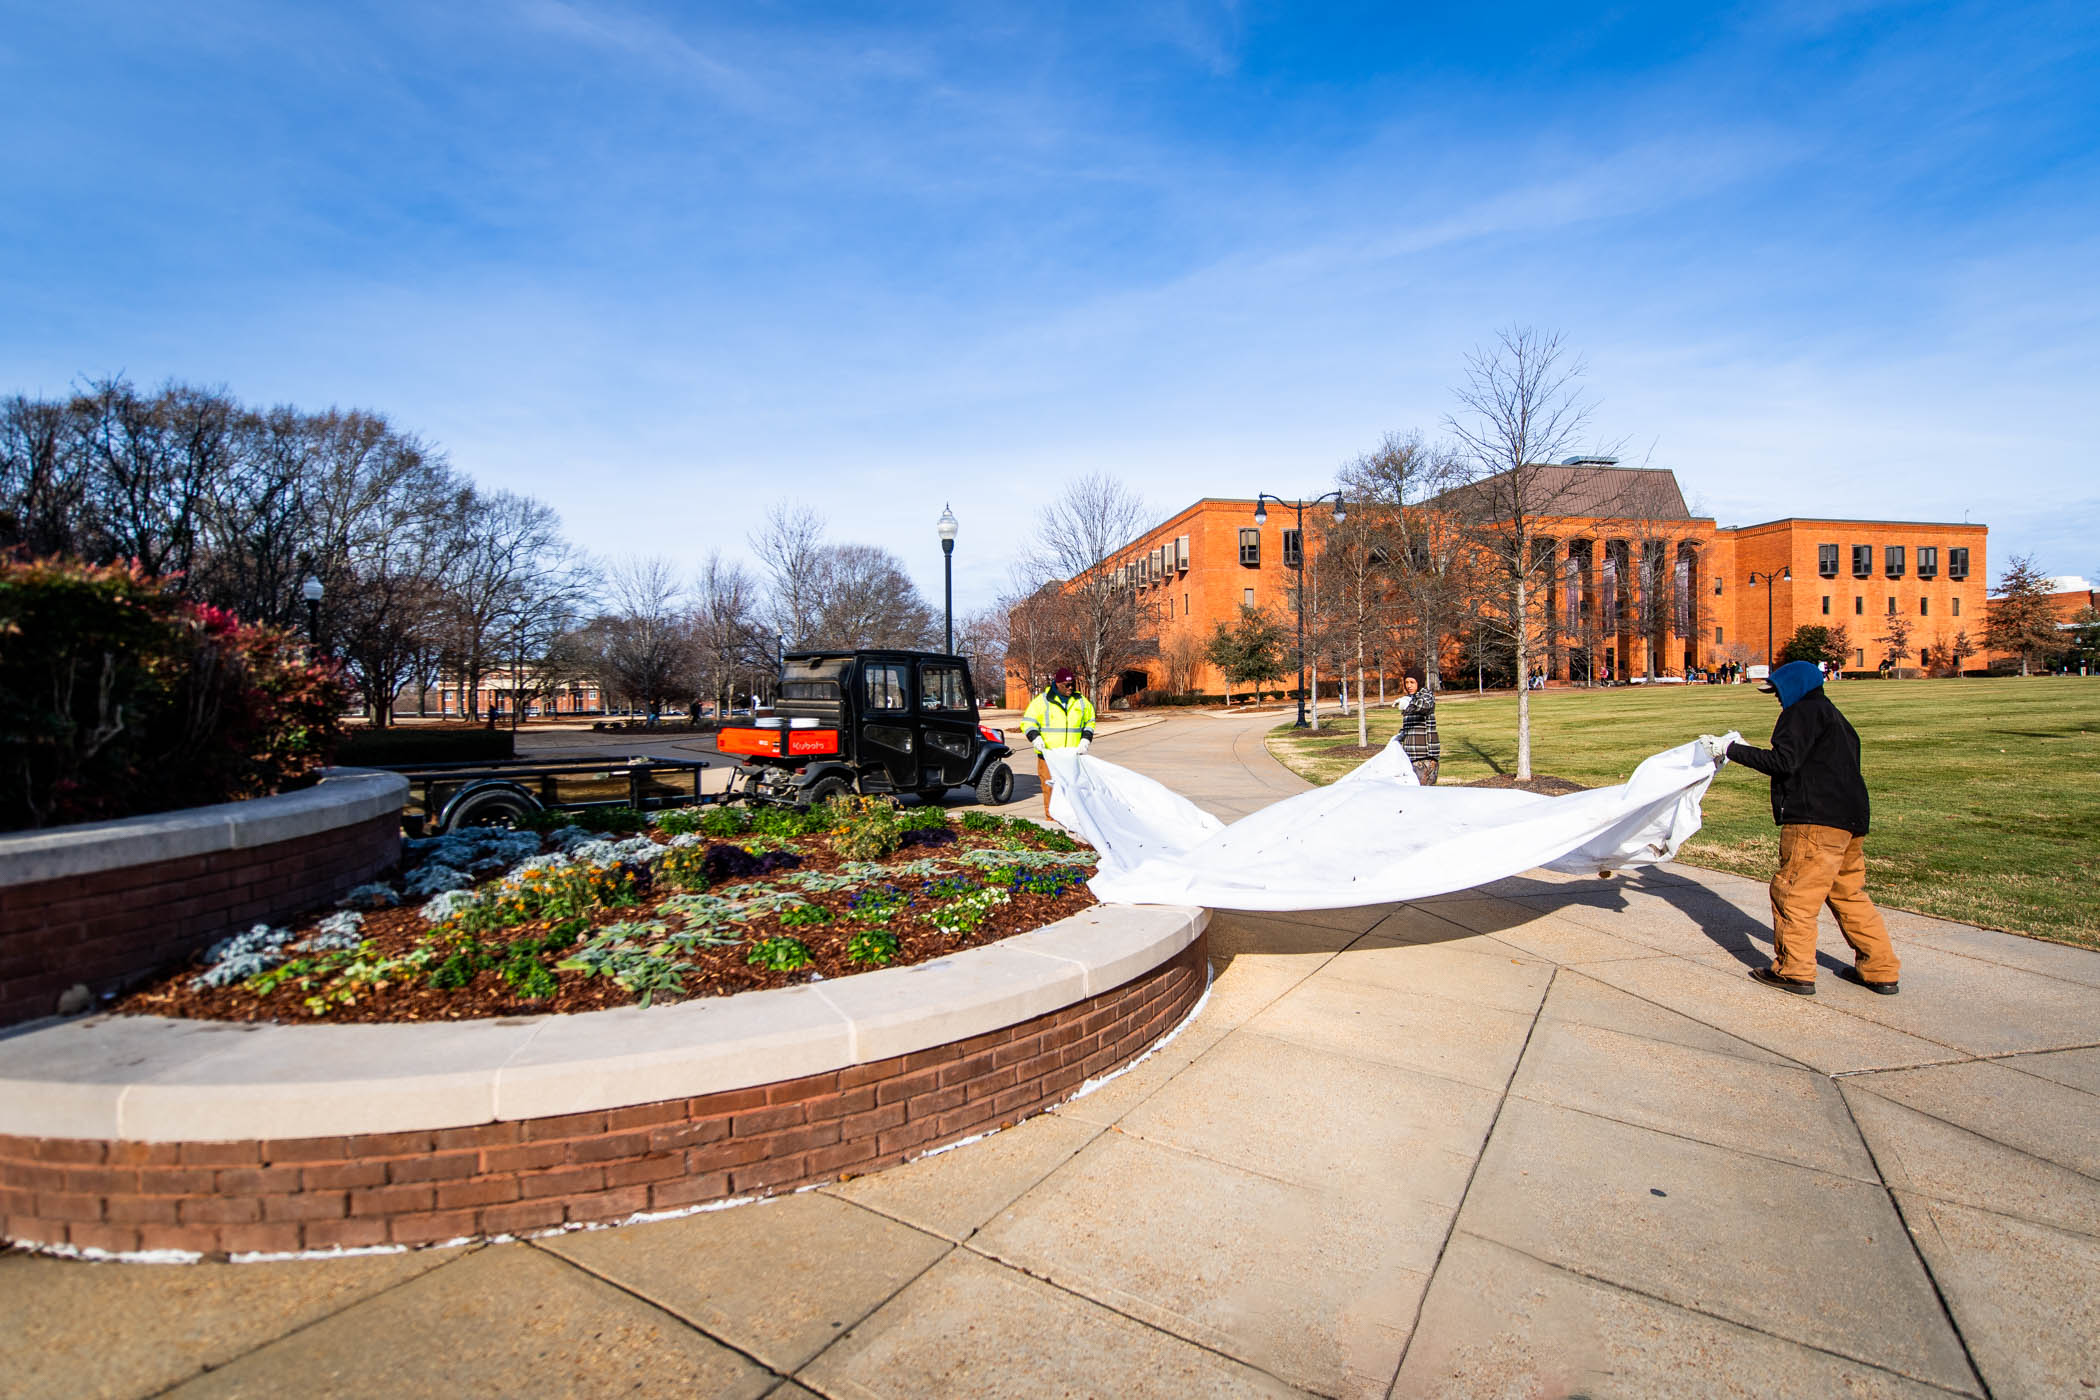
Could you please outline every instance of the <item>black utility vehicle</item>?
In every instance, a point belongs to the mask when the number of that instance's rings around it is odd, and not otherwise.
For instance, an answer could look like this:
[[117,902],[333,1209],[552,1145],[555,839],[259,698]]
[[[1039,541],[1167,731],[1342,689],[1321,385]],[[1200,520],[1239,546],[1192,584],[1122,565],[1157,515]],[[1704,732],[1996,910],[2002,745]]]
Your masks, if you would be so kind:
[[1004,735],[981,724],[973,682],[966,661],[947,654],[871,650],[790,652],[782,660],[777,700],[771,712],[717,731],[717,749],[749,765],[732,779],[734,793],[751,799],[808,806],[845,792],[916,795],[937,802],[953,787],[972,787],[979,802],[1001,805],[1011,799],[1014,782]]

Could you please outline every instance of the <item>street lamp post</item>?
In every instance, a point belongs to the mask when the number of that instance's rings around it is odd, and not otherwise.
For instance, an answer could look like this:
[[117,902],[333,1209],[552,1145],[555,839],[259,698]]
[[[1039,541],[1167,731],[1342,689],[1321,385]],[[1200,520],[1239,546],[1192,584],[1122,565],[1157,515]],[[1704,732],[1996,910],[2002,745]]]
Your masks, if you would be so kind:
[[946,504],[937,525],[944,556],[944,629],[947,654],[954,655],[954,644],[952,610],[953,597],[952,584],[952,561],[958,522]]
[[1294,728],[1308,728],[1306,693],[1307,680],[1304,643],[1304,568],[1306,551],[1303,522],[1305,508],[1330,498],[1335,501],[1334,518],[1338,523],[1346,520],[1346,506],[1340,489],[1306,500],[1291,501],[1271,493],[1258,493],[1254,518],[1257,525],[1264,524],[1267,518],[1266,501],[1273,499],[1280,505],[1294,507],[1296,514],[1296,527],[1298,543],[1298,559],[1294,567],[1299,571],[1300,581],[1296,591],[1298,698],[1298,712]]
[[1763,580],[1767,594],[1767,637],[1766,664],[1769,669],[1773,663],[1773,584],[1777,581],[1791,582],[1790,564],[1775,572],[1752,571],[1749,576],[1749,586],[1754,587]]
[[322,650],[319,619],[321,601],[324,595],[324,588],[317,576],[310,574],[304,581],[301,591],[307,607],[310,645],[317,653]]

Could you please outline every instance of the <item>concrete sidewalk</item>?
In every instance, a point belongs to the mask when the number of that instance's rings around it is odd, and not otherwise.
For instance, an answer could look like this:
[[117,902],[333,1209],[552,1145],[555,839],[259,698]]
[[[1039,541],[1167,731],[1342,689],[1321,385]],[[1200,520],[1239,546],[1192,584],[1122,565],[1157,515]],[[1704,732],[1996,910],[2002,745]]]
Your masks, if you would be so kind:
[[[2100,954],[1913,916],[1889,916],[1905,964],[1903,996],[1883,999],[1827,976],[1813,1001],[1762,989],[1743,974],[1769,954],[1762,885],[1677,867],[1628,882],[1535,875],[1412,905],[1214,920],[1212,996],[1172,1043],[1099,1091],[993,1137],[893,1170],[784,1199],[644,1226],[466,1250],[283,1264],[162,1268],[0,1257],[0,1373],[27,1395],[661,1394],[795,1397],[1323,1395],[2065,1395],[2100,1383]],[[1102,743],[1104,755],[1145,770],[1231,817],[1300,785],[1260,749],[1260,721],[1178,720]]]

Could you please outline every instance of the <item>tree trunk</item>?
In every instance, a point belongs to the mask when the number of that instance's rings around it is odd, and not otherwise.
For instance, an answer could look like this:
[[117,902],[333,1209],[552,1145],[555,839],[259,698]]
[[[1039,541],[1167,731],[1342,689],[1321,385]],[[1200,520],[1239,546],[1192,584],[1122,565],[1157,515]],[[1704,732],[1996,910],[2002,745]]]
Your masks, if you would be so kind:
[[[1362,643],[1359,641],[1357,663],[1357,708],[1359,747],[1368,747],[1368,722],[1364,674],[1364,661]],[[1381,675],[1381,699],[1383,689]]]
[[1520,575],[1516,581],[1515,600],[1515,668],[1518,691],[1518,736],[1517,777],[1520,782],[1531,777],[1528,653],[1528,593],[1526,580]]
[[1311,729],[1315,732],[1319,730],[1318,687],[1318,678],[1317,661],[1309,666],[1309,688],[1306,696]]

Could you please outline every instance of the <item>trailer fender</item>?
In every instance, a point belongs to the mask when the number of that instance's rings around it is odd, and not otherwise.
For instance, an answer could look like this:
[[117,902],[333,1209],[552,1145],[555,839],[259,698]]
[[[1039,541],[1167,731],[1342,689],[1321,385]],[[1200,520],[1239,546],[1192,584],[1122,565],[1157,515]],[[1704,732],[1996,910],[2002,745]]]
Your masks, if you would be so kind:
[[439,834],[465,826],[499,823],[540,812],[544,808],[534,793],[518,782],[491,779],[469,784],[450,798],[432,829]]

